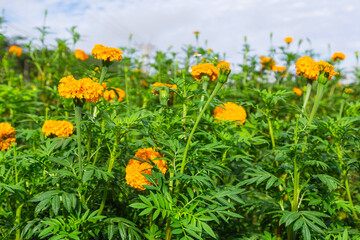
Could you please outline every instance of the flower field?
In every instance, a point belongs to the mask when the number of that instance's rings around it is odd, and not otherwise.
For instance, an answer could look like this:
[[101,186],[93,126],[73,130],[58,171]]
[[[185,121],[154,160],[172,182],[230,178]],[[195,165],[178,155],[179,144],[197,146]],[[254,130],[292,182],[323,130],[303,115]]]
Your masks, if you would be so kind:
[[244,39],[240,63],[227,62],[221,53],[202,47],[198,40],[200,32],[194,31],[194,43],[186,46],[182,52],[158,51],[153,55],[145,55],[140,50],[127,46],[105,46],[100,43],[90,49],[82,50],[75,47],[81,36],[72,28],[72,39],[58,41],[55,47],[47,46],[44,41],[46,31],[41,31],[40,44],[17,44],[0,34],[0,239],[150,239],[239,239],[292,239],[360,239],[360,178],[359,171],[360,149],[360,87],[360,70],[358,63],[351,69],[354,80],[348,83],[342,65],[346,58],[344,53],[336,52],[329,58],[321,56],[315,50],[306,48],[301,41],[286,37],[280,46],[271,46],[269,51],[260,56],[253,53],[249,43]]

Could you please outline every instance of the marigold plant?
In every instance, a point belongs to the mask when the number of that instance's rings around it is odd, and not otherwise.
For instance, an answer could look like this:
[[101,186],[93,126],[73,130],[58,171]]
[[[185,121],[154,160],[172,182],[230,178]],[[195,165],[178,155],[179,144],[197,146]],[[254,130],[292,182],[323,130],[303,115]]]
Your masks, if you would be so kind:
[[42,128],[42,132],[47,136],[54,135],[58,137],[67,137],[73,134],[74,128],[73,124],[67,121],[66,121],[46,120]]
[[121,61],[123,57],[122,56],[123,53],[121,49],[111,47],[107,47],[100,44],[96,44],[92,50],[91,55],[95,56],[94,57],[94,58],[106,61],[110,61],[111,62],[115,60],[120,61]]
[[264,69],[274,69],[272,68],[276,66],[276,62],[270,57],[267,57],[261,56],[258,58],[260,58],[262,67]]
[[76,58],[82,61],[86,61],[89,57],[83,50],[78,49],[76,50],[75,50],[74,54]]
[[9,53],[14,54],[18,57],[22,55],[22,48],[14,45],[12,45],[11,47],[10,45],[9,52]]
[[241,123],[239,124],[244,124],[247,116],[245,109],[243,107],[231,102],[228,102],[223,104],[219,107],[219,106],[216,107],[214,111],[214,118],[221,121],[235,121]]
[[0,149],[3,151],[7,150],[15,141],[16,140],[15,135],[15,130],[11,125],[10,123],[6,123],[2,122],[4,123],[0,123]]
[[300,96],[303,94],[303,91],[299,88],[294,87],[292,90],[294,91],[294,93]]
[[203,81],[200,79],[204,76],[208,76],[211,82],[217,80],[219,73],[219,69],[212,64],[208,63],[201,63],[199,64],[192,67],[191,75],[193,76],[195,80],[199,81]]
[[340,52],[335,52],[332,56],[332,58],[331,56],[332,61],[343,60],[345,60],[346,55],[344,53]]
[[150,159],[154,163],[155,163],[162,173],[165,174],[168,168],[165,160],[160,159],[154,160],[156,158],[160,158],[162,157],[159,152],[157,152],[152,148],[148,148],[144,149],[138,149],[135,155],[135,157],[143,159],[145,161],[141,161],[134,159],[130,159],[130,160],[125,170],[126,172],[126,180],[127,184],[136,189],[140,191],[145,190],[144,185],[152,185],[152,183],[145,178],[142,174],[146,174],[151,175],[151,171],[153,167],[150,163]]
[[334,75],[338,75],[339,73],[334,70],[335,67],[329,63],[321,60],[318,62],[317,62],[319,70],[319,72],[324,72],[326,77],[327,77],[329,81]]
[[312,58],[308,56],[305,56],[298,59],[295,65],[296,69],[296,74],[299,76],[303,76],[307,78],[308,79],[315,81],[317,80],[319,73],[319,67],[318,65]]
[[152,84],[152,93],[156,95],[157,94],[159,93],[159,90],[155,90],[156,88],[161,87],[166,87],[172,90],[176,90],[178,89],[177,85],[165,84],[167,83],[165,83],[156,82]]
[[104,91],[103,96],[105,100],[111,102],[111,103],[115,100],[119,102],[123,101],[125,97],[125,91],[119,88],[112,88],[114,89],[106,90]]
[[227,66],[225,67],[230,68],[230,63],[225,61],[219,61],[217,65],[217,68],[221,69],[219,68],[222,66]]

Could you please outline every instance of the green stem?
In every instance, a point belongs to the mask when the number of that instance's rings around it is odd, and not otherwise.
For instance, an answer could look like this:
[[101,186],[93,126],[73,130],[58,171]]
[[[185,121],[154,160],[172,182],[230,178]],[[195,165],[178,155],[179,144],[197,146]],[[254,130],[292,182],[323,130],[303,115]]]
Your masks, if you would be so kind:
[[103,65],[102,68],[100,77],[99,82],[99,84],[103,84],[102,83],[105,78],[106,74],[108,70],[108,67]]
[[[276,144],[275,146],[275,141],[272,125],[271,120],[269,116],[269,112],[268,110],[266,116],[268,123],[269,131],[271,139],[272,144],[272,148],[273,150],[275,155],[276,155],[275,148]],[[276,160],[275,164],[276,162],[276,166],[277,168],[279,164]]]
[[312,110],[309,121],[307,125],[309,128],[311,124],[314,116],[315,116],[315,112],[316,113],[320,103],[323,93],[324,87],[326,85],[319,83],[318,84],[317,89],[317,93],[314,105],[312,109]]
[[[203,81],[202,88],[206,94],[206,92],[208,87],[209,81]],[[205,97],[205,95],[204,93],[201,97],[201,102],[203,102]],[[201,109],[200,110],[201,112]]]
[[344,176],[346,191],[349,202],[351,207],[352,207],[352,211],[355,219],[358,220],[359,220],[359,219],[355,210],[353,207],[354,207],[351,194],[350,190],[348,177],[347,175],[347,171],[345,171],[345,175]]
[[[15,223],[16,225],[20,224],[21,218],[21,214],[22,208],[24,204],[20,204],[16,210],[16,219]],[[19,226],[16,230],[16,238],[14,239],[19,240],[21,239],[20,234],[20,229]],[[17,203],[19,203],[18,200]]]
[[338,118],[339,120],[342,116],[342,115],[345,103],[345,99],[342,99],[339,113]]
[[306,108],[311,92],[312,87],[312,83],[311,80],[308,80],[306,91],[306,94],[302,108],[302,112],[306,113]]
[[76,105],[75,108],[75,119],[77,131],[77,138],[78,152],[79,170],[80,182],[82,182],[83,168],[82,156],[81,143],[81,121],[82,107],[78,105]]

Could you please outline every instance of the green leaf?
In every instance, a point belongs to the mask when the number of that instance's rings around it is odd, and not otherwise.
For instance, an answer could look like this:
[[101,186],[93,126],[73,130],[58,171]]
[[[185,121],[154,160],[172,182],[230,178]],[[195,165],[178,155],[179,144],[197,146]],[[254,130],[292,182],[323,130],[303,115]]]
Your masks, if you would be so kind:
[[205,222],[201,222],[201,225],[206,232],[207,233],[214,238],[216,238],[216,235],[215,234],[209,225]]

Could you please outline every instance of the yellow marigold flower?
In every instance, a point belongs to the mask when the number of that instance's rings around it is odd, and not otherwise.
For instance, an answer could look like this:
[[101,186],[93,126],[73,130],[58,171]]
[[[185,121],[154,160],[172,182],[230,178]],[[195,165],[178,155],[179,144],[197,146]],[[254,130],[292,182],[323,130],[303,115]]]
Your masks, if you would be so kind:
[[74,127],[73,124],[67,121],[66,121],[46,120],[42,128],[42,132],[47,136],[54,135],[58,137],[67,137],[73,134]]
[[317,80],[319,73],[319,67],[317,63],[310,57],[309,56],[305,56],[298,59],[295,65],[296,69],[296,74],[299,76],[303,76],[307,78],[308,79],[315,81]]
[[225,67],[230,68],[230,63],[225,61],[219,61],[217,65],[217,67],[219,70],[221,66],[227,66]]
[[282,72],[286,71],[286,67],[284,66],[273,66],[272,69],[274,72]]
[[332,61],[340,60],[344,60],[346,56],[344,53],[340,52],[335,52],[332,56]]
[[344,91],[346,94],[349,94],[353,93],[353,89],[349,88],[345,88]]
[[198,81],[203,81],[200,79],[204,76],[208,76],[210,80],[210,81],[214,81],[218,78],[219,72],[218,68],[209,63],[200,63],[200,64],[193,66],[192,67],[191,75]]
[[164,83],[156,82],[152,84],[152,93],[156,95],[157,94],[159,93],[159,90],[153,90],[159,87],[166,87],[170,89],[171,90],[176,90],[178,89],[177,85],[166,84]]
[[325,77],[329,78],[327,79],[330,80],[334,75],[338,75],[339,73],[334,70],[335,67],[329,63],[321,60],[318,63],[317,61],[318,67],[320,72],[324,72],[325,73]]
[[192,32],[196,35],[197,35],[201,32],[197,31]]
[[14,52],[18,58],[20,56],[22,55],[22,48],[14,45],[12,45],[11,47],[10,45],[9,52],[9,53],[13,54]]
[[89,57],[83,50],[78,49],[76,50],[75,50],[74,54],[76,58],[82,61],[86,61]]
[[90,101],[94,103],[98,101],[102,95],[104,90],[104,87],[97,82],[94,81],[89,78],[83,78],[79,80],[76,80],[71,74],[70,76],[62,78],[58,87],[59,95],[66,98],[71,98],[84,99],[88,102]]
[[154,185],[141,174],[146,174],[151,175],[151,169],[154,167],[150,164],[150,160],[155,163],[162,173],[165,174],[168,168],[165,160],[160,159],[154,160],[156,158],[161,158],[162,156],[152,148],[148,148],[144,149],[138,149],[135,156],[144,160],[145,161],[141,161],[134,159],[130,159],[130,160],[125,170],[126,172],[126,180],[127,184],[139,191],[145,190],[144,185]]
[[293,89],[294,93],[300,96],[303,94],[303,91],[299,88],[294,87]]
[[276,64],[276,63],[272,58],[268,57],[260,56],[259,59],[260,57],[262,68],[265,69],[272,69]]
[[2,122],[1,124],[0,122],[0,150],[4,151],[8,149],[15,141],[16,140],[15,135],[15,130],[11,125],[10,123],[6,123]]
[[[104,99],[112,103],[114,100],[114,99],[118,101],[119,102],[123,101],[125,97],[125,91],[119,88],[116,88],[110,90],[105,90],[103,94]],[[115,92],[116,90],[118,97]],[[113,90],[115,89],[115,91]]]
[[289,44],[290,43],[294,40],[293,39],[292,37],[286,37],[284,40],[285,42]]
[[235,121],[241,123],[239,124],[244,124],[245,121],[247,116],[245,109],[243,107],[231,102],[228,102],[223,104],[222,103],[221,107],[216,107],[214,111],[214,118],[215,118],[221,121]]
[[92,50],[91,55],[95,56],[94,57],[94,58],[99,59],[106,61],[115,61],[113,60],[121,61],[123,57],[122,56],[123,53],[121,49],[119,49],[111,47],[107,47],[100,44],[96,44]]

